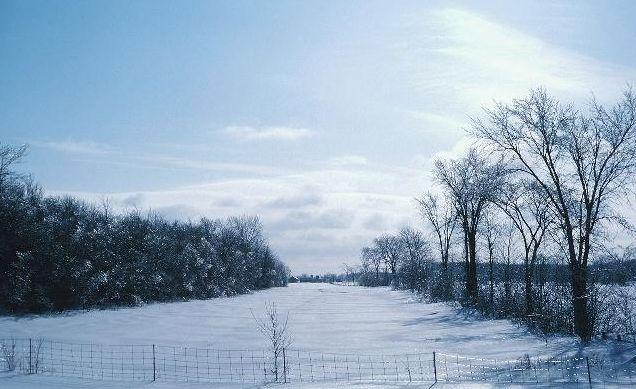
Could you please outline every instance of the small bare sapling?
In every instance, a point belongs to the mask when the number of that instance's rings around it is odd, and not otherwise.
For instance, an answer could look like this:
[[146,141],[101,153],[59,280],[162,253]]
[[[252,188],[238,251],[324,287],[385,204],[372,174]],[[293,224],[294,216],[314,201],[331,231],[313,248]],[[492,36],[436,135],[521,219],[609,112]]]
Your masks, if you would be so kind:
[[[279,378],[279,358],[284,357],[284,350],[292,344],[292,338],[288,329],[289,312],[283,317],[278,311],[275,303],[265,303],[265,312],[263,317],[257,318],[252,310],[252,315],[257,325],[258,329],[263,335],[267,339],[269,350],[272,354],[273,360],[273,367],[272,372],[277,382]],[[284,361],[282,365],[286,367]]]

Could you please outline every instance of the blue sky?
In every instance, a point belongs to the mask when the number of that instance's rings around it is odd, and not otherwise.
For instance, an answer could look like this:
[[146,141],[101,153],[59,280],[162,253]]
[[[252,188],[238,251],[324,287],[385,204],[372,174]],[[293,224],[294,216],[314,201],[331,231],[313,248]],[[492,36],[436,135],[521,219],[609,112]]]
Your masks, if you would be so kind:
[[359,248],[375,235],[407,225],[421,226],[412,199],[429,188],[431,163],[436,157],[459,154],[470,142],[462,131],[469,115],[478,115],[481,106],[525,94],[529,88],[543,85],[562,98],[581,103],[593,92],[602,100],[613,100],[626,83],[636,83],[636,31],[634,2],[495,1],[491,2],[255,1],[166,1],[16,2],[0,1],[0,135],[5,143],[30,143],[30,153],[23,166],[52,194],[71,193],[93,201],[107,196],[116,207],[151,209],[177,219],[259,213],[272,240],[273,247],[295,272],[335,271],[344,262],[356,263]]

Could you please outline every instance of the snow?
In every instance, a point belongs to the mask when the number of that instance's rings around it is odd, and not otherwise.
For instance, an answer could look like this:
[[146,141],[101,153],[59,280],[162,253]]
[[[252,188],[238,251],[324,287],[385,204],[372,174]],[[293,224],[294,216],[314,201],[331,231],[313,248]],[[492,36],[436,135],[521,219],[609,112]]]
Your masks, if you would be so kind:
[[315,351],[375,354],[392,354],[440,351],[470,356],[515,359],[525,354],[536,355],[554,355],[565,349],[576,347],[576,342],[570,338],[551,338],[548,343],[506,320],[476,320],[445,304],[427,304],[419,302],[413,294],[403,291],[394,291],[387,288],[371,288],[325,284],[292,284],[286,288],[278,288],[236,297],[173,303],[152,304],[136,308],[76,312],[60,315],[0,319],[0,336],[5,337],[38,337],[78,343],[189,345],[226,349],[261,349],[267,347],[262,336],[258,331],[252,313],[257,316],[262,314],[266,302],[275,302],[279,311],[289,314],[289,325],[293,338],[293,348]]
[[[37,376],[17,376],[3,379],[0,374],[0,381],[2,388],[13,389],[29,389],[45,387],[49,389],[82,389],[90,386],[95,389],[169,389],[173,388],[188,389],[283,389],[335,389],[342,388],[365,389],[404,389],[429,388],[421,383],[374,383],[362,382],[336,383],[332,382],[322,383],[282,384],[273,383],[260,385],[248,384],[237,384],[225,383],[221,384],[207,383],[141,382],[123,382],[103,381],[97,382],[83,379]],[[553,387],[548,385],[540,385],[534,384],[530,385],[512,384],[501,385],[486,383],[447,383],[439,382],[433,387],[446,389],[461,388],[522,388]],[[586,386],[578,383],[566,384],[559,383],[558,388],[581,388]],[[624,388],[625,386],[603,384],[603,388]]]
[[[289,325],[293,339],[293,348],[309,351],[375,355],[437,352],[503,360],[516,360],[525,355],[549,357],[575,353],[581,349],[577,341],[569,337],[539,337],[506,320],[483,320],[467,314],[451,306],[439,303],[431,304],[420,302],[412,293],[387,289],[325,284],[292,284],[286,288],[276,288],[243,296],[196,301],[153,304],[140,307],[92,311],[80,311],[59,315],[20,317],[5,317],[0,319],[0,338],[43,338],[77,343],[182,345],[226,349],[264,349],[267,345],[256,327],[252,314],[258,316],[263,313],[266,302],[275,302],[280,312],[289,313]],[[118,388],[119,383],[41,376],[0,377],[0,386],[21,388],[39,385],[69,387],[88,382],[94,387]],[[200,387],[191,383],[134,383],[135,387],[161,388],[166,387]],[[384,386],[357,384],[357,388],[396,387],[409,387],[405,384]],[[318,384],[303,384],[303,388],[323,388]],[[238,383],[211,387],[239,388]],[[120,387],[132,387],[132,383],[124,383]],[[597,349],[606,345],[594,345]]]

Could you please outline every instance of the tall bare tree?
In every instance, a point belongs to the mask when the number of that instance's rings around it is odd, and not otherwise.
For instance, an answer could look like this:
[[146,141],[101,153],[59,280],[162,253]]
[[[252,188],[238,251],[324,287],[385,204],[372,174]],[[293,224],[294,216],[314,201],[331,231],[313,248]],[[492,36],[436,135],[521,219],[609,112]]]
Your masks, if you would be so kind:
[[402,252],[402,242],[397,236],[389,235],[382,235],[374,239],[374,243],[377,251],[384,260],[388,269],[391,273],[390,280],[391,284],[395,284],[398,265]]
[[478,301],[477,272],[477,237],[478,227],[485,210],[490,204],[496,200],[497,194],[503,184],[505,177],[505,166],[501,161],[491,162],[472,147],[465,156],[457,160],[442,161],[438,160],[435,165],[437,180],[441,183],[454,206],[464,235],[465,253],[465,264],[466,276],[465,283],[467,297],[474,302]]
[[440,254],[442,275],[441,273],[441,294],[444,299],[449,299],[452,294],[452,276],[449,269],[450,249],[454,231],[457,225],[457,216],[452,203],[448,201],[444,201],[429,192],[417,200],[420,213],[425,220],[430,224],[437,241]]
[[516,161],[518,169],[536,182],[545,201],[555,214],[565,243],[570,271],[575,333],[586,342],[593,335],[593,326],[588,310],[587,270],[595,233],[601,221],[617,217],[611,210],[612,202],[625,193],[633,182],[636,171],[636,95],[629,87],[624,93],[621,100],[609,109],[594,101],[590,102],[589,111],[581,114],[570,106],[561,104],[542,89],[533,90],[528,97],[512,101],[510,105],[498,104],[492,109],[486,110],[487,120],[474,120],[474,133],[487,140]]
[[450,247],[454,230],[457,224],[457,218],[452,205],[442,201],[436,196],[430,193],[426,193],[422,198],[416,199],[419,205],[420,212],[430,225],[437,239],[439,247],[441,261],[443,269],[447,271],[450,255]]
[[401,242],[401,247],[403,251],[402,278],[401,282],[406,283],[407,287],[412,290],[417,289],[419,285],[425,284],[429,276],[426,266],[430,256],[430,251],[428,243],[421,232],[410,227],[404,227],[398,232],[398,237]]
[[485,213],[483,220],[482,233],[486,240],[485,244],[488,256],[488,271],[489,293],[488,299],[490,311],[494,310],[495,305],[494,298],[495,281],[494,276],[495,271],[494,267],[495,263],[495,256],[496,240],[500,237],[501,233],[499,226],[495,220],[495,215],[491,210]]
[[520,235],[524,250],[524,277],[525,313],[529,319],[534,313],[534,300],[532,288],[533,284],[534,271],[539,250],[552,220],[552,214],[548,206],[542,198],[540,191],[535,182],[512,182],[505,185],[497,203],[499,207],[510,219],[514,227]]
[[383,258],[374,247],[364,247],[361,252],[361,257],[363,264],[367,265],[373,269],[374,277],[373,285],[377,286],[380,285],[380,267],[383,262]]

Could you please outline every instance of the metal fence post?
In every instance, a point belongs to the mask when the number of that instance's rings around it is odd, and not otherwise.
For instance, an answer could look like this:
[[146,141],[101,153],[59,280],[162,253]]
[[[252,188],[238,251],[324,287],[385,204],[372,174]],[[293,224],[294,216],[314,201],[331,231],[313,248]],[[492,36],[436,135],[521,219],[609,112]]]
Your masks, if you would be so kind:
[[153,344],[152,347],[153,366],[153,383],[156,379],[156,366],[155,349],[155,344]]
[[433,359],[434,377],[434,381],[436,384],[437,380],[437,376],[436,361],[436,353],[437,352],[433,351]]
[[32,340],[33,339],[29,338],[29,374],[32,374]]
[[590,357],[586,356],[586,363],[587,367],[588,379],[589,387],[592,388],[592,381],[591,377],[590,368],[589,358]]

